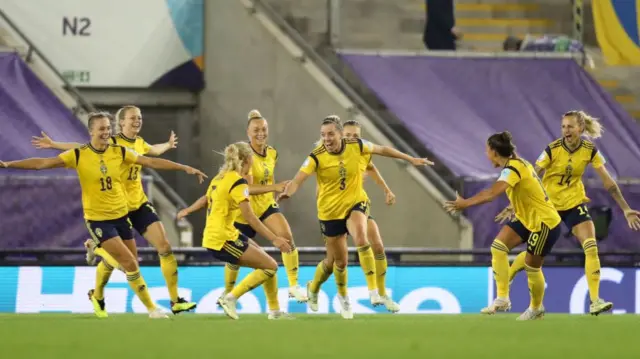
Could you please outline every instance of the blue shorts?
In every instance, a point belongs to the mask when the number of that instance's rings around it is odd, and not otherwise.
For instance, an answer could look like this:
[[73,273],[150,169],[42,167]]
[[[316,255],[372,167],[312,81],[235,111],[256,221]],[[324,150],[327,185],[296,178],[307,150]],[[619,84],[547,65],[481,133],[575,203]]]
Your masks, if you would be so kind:
[[559,211],[558,212],[563,222],[570,230],[577,225],[584,222],[593,221],[590,215],[587,206],[584,204],[582,204],[567,210]]
[[349,213],[345,219],[331,220],[320,220],[320,226],[322,235],[326,237],[335,237],[340,236],[344,234],[348,234],[347,221],[352,211],[356,211],[361,212],[365,214],[369,218],[370,204],[367,200],[366,202],[358,202],[354,207],[352,207]]
[[[248,224],[246,224],[235,222],[234,225],[241,233],[250,238],[255,238],[257,234],[255,230]],[[273,204],[268,207],[265,211],[259,218],[260,221],[263,222],[270,216],[273,214],[281,212],[277,204]]]
[[242,255],[249,247],[248,238],[241,233],[238,238],[233,241],[229,241],[225,242],[223,246],[220,250],[216,250],[207,248],[208,252],[212,253],[213,257],[223,262],[233,264],[238,264],[239,259]]
[[137,209],[133,211],[130,211],[128,215],[131,221],[133,227],[140,235],[144,235],[148,227],[152,224],[156,222],[160,222],[160,220],[153,205],[149,202],[146,202]]
[[92,239],[96,245],[100,246],[105,241],[115,237],[119,237],[123,240],[134,240],[133,231],[133,226],[127,215],[118,219],[101,221],[86,220],[86,225]]
[[522,241],[527,243],[527,252],[533,255],[536,255],[544,257],[549,253],[561,234],[561,225],[559,224],[553,228],[549,228],[546,224],[542,223],[541,231],[537,232],[530,232],[518,219],[513,221],[506,224],[506,225],[513,229],[520,237]]

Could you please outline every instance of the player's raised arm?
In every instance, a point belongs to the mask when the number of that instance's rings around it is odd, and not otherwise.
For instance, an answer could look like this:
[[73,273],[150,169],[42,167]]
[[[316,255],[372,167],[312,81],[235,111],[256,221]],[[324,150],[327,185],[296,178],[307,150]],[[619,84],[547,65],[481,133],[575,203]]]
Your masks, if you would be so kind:
[[199,170],[189,166],[174,162],[169,160],[158,158],[154,158],[136,155],[132,154],[132,151],[124,150],[127,155],[125,155],[125,162],[130,163],[135,163],[147,167],[160,170],[168,170],[183,171],[191,175],[196,175],[199,179],[199,183],[202,183],[206,177],[208,176]]
[[246,200],[239,203],[238,205],[242,215],[247,221],[252,228],[258,233],[273,243],[273,245],[279,249],[284,252],[290,252],[291,248],[288,242],[284,237],[280,237],[275,234],[258,219],[252,209],[248,200]]
[[611,176],[604,165],[594,168],[600,177],[606,189],[622,210],[630,228],[636,230],[640,230],[640,212],[631,208],[625,199],[619,187],[615,181]]
[[40,149],[47,149],[68,150],[78,148],[84,145],[80,143],[70,142],[61,142],[53,141],[43,130],[41,133],[41,137],[36,136],[32,136],[31,143],[35,148]]
[[277,199],[278,201],[289,198],[293,195],[309,176],[312,173],[316,171],[317,167],[317,158],[312,154],[307,157],[299,171],[286,187],[283,192],[279,195]]
[[386,182],[377,168],[373,163],[369,163],[366,170],[366,173],[373,178],[374,182],[384,191],[386,199],[386,204],[391,205],[395,203],[395,196],[389,187]]
[[291,181],[284,181],[282,182],[269,185],[249,184],[249,191],[250,195],[258,195],[273,192],[283,192],[288,185],[289,185]]
[[415,166],[430,165],[434,165],[433,162],[425,158],[416,158],[388,146],[384,146],[376,145],[372,143],[362,139],[363,152],[370,153],[381,156],[386,157],[394,158],[403,160],[408,162]]
[[176,217],[179,220],[186,217],[192,213],[193,213],[207,206],[207,196],[203,195],[191,205],[190,206],[179,211]]
[[173,131],[171,131],[169,139],[167,142],[158,144],[151,145],[145,144],[148,146],[148,150],[147,155],[152,156],[159,156],[163,154],[171,149],[177,148],[178,142],[178,138]]
[[49,158],[30,158],[22,160],[4,162],[0,160],[0,168],[12,168],[28,170],[41,170],[48,169],[65,167],[65,162],[59,157],[51,157]]

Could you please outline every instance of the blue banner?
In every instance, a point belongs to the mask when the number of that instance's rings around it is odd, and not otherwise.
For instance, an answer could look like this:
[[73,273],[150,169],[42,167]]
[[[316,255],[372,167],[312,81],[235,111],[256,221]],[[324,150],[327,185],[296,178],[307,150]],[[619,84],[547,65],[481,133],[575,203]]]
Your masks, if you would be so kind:
[[[389,267],[387,275],[388,292],[401,305],[401,313],[412,314],[449,313],[478,313],[480,309],[490,303],[495,292],[490,267]],[[17,313],[59,312],[82,313],[92,313],[92,308],[86,293],[95,285],[95,267],[0,267],[0,312]],[[588,311],[589,297],[583,268],[556,268],[544,268],[547,287],[544,303],[547,311],[562,313],[584,313]],[[180,295],[199,304],[196,313],[222,313],[216,305],[216,300],[223,290],[223,267],[214,266],[210,267],[180,267]],[[614,313],[640,313],[640,269],[628,268],[601,268],[601,297],[614,302]],[[115,271],[105,291],[108,311],[112,313],[146,313],[145,308],[130,290],[123,273]],[[373,309],[369,303],[367,287],[360,267],[349,267],[349,291],[355,313],[362,314],[384,312],[381,308]],[[169,305],[169,296],[159,267],[143,267],[142,272],[154,300],[166,310]],[[266,313],[266,300],[262,288],[258,288],[243,296],[239,302],[239,313]],[[523,271],[514,281],[511,291],[513,311],[521,312],[528,306],[529,300],[526,275]],[[323,286],[319,298],[319,313],[335,313],[339,307],[336,297],[335,283],[331,277]],[[285,271],[281,269],[278,273],[280,304],[283,310],[294,313],[307,313],[306,305],[290,300],[287,295],[287,280]],[[303,285],[314,276],[315,267],[301,267],[299,273],[300,283]],[[242,268],[239,277],[240,281],[250,270]]]
[[[487,304],[490,282],[489,271],[483,267],[389,267],[387,274],[388,293],[400,304],[402,313],[476,313]],[[0,267],[0,312],[36,313],[41,312],[60,312],[91,313],[93,308],[87,298],[87,291],[94,287],[95,267]],[[223,290],[223,266],[206,267],[182,267],[179,271],[179,292],[182,297],[199,303],[196,313],[221,313],[215,302]],[[104,292],[109,313],[122,313],[126,312],[145,313],[145,308],[129,288],[124,274],[115,270]],[[355,313],[376,313],[384,310],[370,307],[365,279],[360,267],[349,267],[349,292]],[[154,300],[166,310],[169,305],[169,296],[159,267],[142,267],[142,272]],[[257,288],[239,299],[238,313],[266,313],[266,300],[262,288]],[[279,295],[281,308],[291,313],[303,313],[307,311],[307,306],[288,299],[287,291],[288,283],[284,269],[278,271]],[[336,297],[335,281],[331,278],[322,287],[319,298],[319,313],[335,313],[339,306]],[[313,278],[315,267],[300,267],[299,277],[302,287],[309,280]],[[243,268],[240,272],[238,282],[251,270]]]

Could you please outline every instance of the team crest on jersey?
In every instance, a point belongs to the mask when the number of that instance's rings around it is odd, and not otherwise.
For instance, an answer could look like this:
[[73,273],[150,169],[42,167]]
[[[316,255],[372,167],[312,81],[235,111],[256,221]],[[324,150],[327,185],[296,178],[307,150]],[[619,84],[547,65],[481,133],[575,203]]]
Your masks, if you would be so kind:
[[573,171],[572,161],[573,160],[569,159],[568,164],[565,169],[565,175],[571,175]]
[[98,228],[94,231],[95,233],[98,238],[102,238],[103,233],[101,229],[99,228]]
[[100,172],[104,175],[106,175],[108,169],[104,161],[101,158],[100,163]]

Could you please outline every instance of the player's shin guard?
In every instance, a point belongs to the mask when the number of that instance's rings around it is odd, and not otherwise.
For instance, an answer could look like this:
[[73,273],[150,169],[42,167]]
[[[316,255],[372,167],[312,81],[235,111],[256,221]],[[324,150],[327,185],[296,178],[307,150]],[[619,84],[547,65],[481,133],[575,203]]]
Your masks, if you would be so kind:
[[129,285],[133,291],[138,297],[145,306],[150,313],[157,308],[151,297],[147,287],[146,283],[139,270],[138,270],[134,272],[126,272],[127,282],[128,280]]
[[531,297],[530,306],[531,309],[537,310],[541,308],[545,291],[545,280],[541,268],[534,268],[529,266],[525,264],[525,270],[527,274],[528,280],[528,285]]
[[588,285],[591,303],[599,299],[599,294],[600,274],[601,268],[596,240],[591,237],[583,242],[583,248],[585,255],[585,273]]
[[230,293],[233,289],[236,283],[239,272],[239,266],[234,264],[226,263],[224,270],[224,277],[225,293]]
[[114,268],[108,263],[104,259],[99,262],[96,268],[96,280],[94,292],[93,296],[97,299],[100,300],[104,299],[104,289],[109,280]]
[[278,289],[277,276],[274,275],[270,277],[263,283],[263,287],[267,301],[267,305],[270,312],[279,311],[280,309],[278,298]]
[[322,284],[328,280],[332,273],[332,268],[328,268],[325,264],[324,260],[321,260],[317,266],[315,272],[314,277],[310,284],[309,289],[312,293],[318,293]]
[[267,270],[257,269],[252,272],[248,275],[229,293],[233,298],[237,299],[249,291],[257,287],[263,283],[270,278],[275,276],[276,272],[275,270]]
[[376,275],[376,269],[374,255],[370,245],[366,245],[357,248],[358,252],[359,259],[360,265],[364,273],[367,285],[369,291],[377,290]]
[[173,253],[170,250],[170,252],[159,255],[160,259],[160,264],[162,273],[166,283],[169,293],[171,302],[178,302],[178,270],[177,261]]
[[348,293],[347,289],[348,283],[348,275],[346,267],[342,268],[337,267],[334,263],[333,272],[338,293],[339,294],[344,297],[346,297]]
[[504,243],[497,239],[495,239],[491,246],[492,262],[492,267],[497,290],[497,297],[503,299],[509,298],[509,266],[508,255],[509,249]]
[[374,254],[376,273],[376,281],[378,292],[381,297],[386,297],[386,275],[388,263],[387,262],[386,254],[383,252],[378,254]]
[[286,272],[289,284],[289,287],[294,287],[298,285],[299,258],[298,250],[292,243],[292,251],[287,253],[282,253],[282,259]]
[[509,268],[509,282],[512,282],[517,274],[523,270],[524,270],[525,264],[526,251],[523,251],[517,255]]

